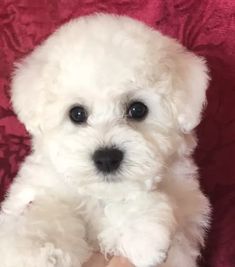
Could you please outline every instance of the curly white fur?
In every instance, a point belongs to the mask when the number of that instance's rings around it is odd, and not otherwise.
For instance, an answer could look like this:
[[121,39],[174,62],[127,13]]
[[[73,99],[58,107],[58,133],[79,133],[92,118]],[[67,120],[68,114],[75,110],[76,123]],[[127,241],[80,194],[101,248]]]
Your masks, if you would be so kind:
[[[2,267],[79,267],[88,259],[94,250],[101,250],[104,254],[121,255],[127,258],[138,267],[160,266],[165,267],[195,267],[209,222],[210,206],[199,187],[197,169],[191,157],[196,144],[193,130],[199,123],[208,81],[207,69],[203,60],[184,49],[180,44],[143,24],[126,17],[99,14],[74,20],[64,25],[19,64],[13,79],[12,90],[12,98],[13,106],[20,119],[32,135],[33,146],[31,155],[25,160],[3,204],[0,219],[0,258]],[[119,172],[105,176],[97,172],[91,158],[92,153],[101,146],[115,146],[125,152],[124,159]],[[148,106],[149,112],[145,120],[138,122],[129,121],[125,115],[127,104],[134,100],[141,100]],[[82,104],[87,108],[89,115],[86,125],[73,125],[68,116],[68,109],[75,104]]]

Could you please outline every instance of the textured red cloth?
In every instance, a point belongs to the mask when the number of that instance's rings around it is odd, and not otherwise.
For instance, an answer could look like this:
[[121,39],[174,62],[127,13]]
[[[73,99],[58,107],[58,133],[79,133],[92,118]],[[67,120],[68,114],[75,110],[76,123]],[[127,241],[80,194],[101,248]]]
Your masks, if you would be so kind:
[[167,34],[176,38],[191,50],[206,57],[211,71],[212,80],[208,93],[208,104],[202,123],[198,128],[199,144],[195,157],[200,167],[201,177],[201,182],[205,192],[209,195],[214,209],[212,229],[209,234],[207,247],[202,265],[206,267],[235,267],[235,261],[235,0],[229,0],[14,0],[0,0],[0,7],[0,198],[3,200],[3,196],[16,173],[20,163],[29,151],[29,138],[24,128],[17,120],[11,109],[9,99],[9,83],[12,70],[13,62],[29,52],[55,29],[59,25],[72,18],[98,11],[123,14],[139,19]]

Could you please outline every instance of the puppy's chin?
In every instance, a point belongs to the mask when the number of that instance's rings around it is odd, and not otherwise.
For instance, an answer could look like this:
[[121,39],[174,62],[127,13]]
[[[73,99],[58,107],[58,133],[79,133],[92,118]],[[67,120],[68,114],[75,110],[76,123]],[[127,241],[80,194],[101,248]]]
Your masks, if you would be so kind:
[[119,201],[125,199],[131,198],[137,194],[141,192],[146,192],[147,187],[145,183],[139,183],[135,181],[131,180],[122,180],[119,182],[103,182],[105,181],[100,182],[83,184],[83,186],[77,187],[77,192],[85,197],[91,197],[94,199],[99,199],[102,201],[110,201],[108,202]]

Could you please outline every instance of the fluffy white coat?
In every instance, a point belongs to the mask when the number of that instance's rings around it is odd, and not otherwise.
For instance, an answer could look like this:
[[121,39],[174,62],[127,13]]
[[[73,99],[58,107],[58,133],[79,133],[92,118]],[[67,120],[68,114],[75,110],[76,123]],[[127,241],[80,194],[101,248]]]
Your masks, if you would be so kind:
[[[12,104],[18,116],[32,136],[32,153],[26,159],[13,183],[3,204],[0,219],[0,251],[1,267],[80,267],[90,256],[92,251],[99,250],[108,255],[121,255],[128,258],[136,267],[195,267],[209,222],[210,206],[208,200],[200,190],[197,169],[191,156],[196,144],[193,130],[199,123],[208,81],[207,69],[204,60],[187,51],[173,39],[169,38],[139,22],[126,17],[99,14],[73,20],[61,27],[21,62],[17,66],[12,85]],[[108,175],[98,173],[90,157],[95,150],[104,146],[115,146],[124,151],[124,159],[118,172]],[[137,122],[128,120],[126,112],[129,103],[134,100],[143,101],[150,111],[144,121]],[[85,106],[89,115],[86,125],[76,125],[69,120],[68,111],[75,103]]]

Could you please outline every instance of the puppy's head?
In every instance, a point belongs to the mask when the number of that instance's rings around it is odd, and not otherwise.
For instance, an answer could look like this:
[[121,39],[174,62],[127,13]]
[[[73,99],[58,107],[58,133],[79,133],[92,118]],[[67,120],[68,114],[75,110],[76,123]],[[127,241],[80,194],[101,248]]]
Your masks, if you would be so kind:
[[202,59],[187,51],[174,40],[164,36],[141,23],[126,17],[119,17],[108,15],[94,15],[71,21],[62,27],[50,37],[30,55],[19,64],[13,80],[12,95],[13,106],[19,117],[33,137],[34,149],[41,154],[60,172],[74,184],[110,181],[136,180],[142,182],[160,175],[168,161],[173,155],[177,155],[190,153],[190,148],[187,144],[187,137],[199,122],[208,80],[206,67]]

